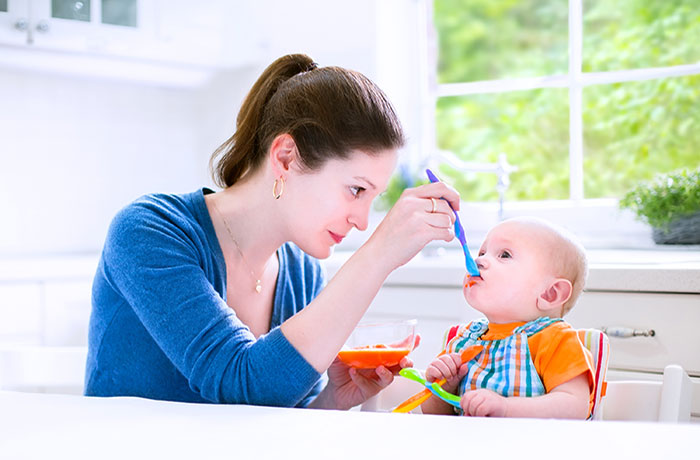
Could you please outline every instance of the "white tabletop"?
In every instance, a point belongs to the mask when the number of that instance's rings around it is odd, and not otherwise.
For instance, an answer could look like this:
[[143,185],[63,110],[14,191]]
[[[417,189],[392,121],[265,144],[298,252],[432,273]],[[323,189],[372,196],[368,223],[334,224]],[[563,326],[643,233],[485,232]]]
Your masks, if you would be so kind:
[[479,418],[258,407],[241,405],[211,405],[164,402],[135,398],[89,398],[77,396],[0,392],[0,458],[17,459],[160,459],[321,458],[325,459],[424,458],[587,458],[638,458],[696,459],[700,453],[700,426],[641,423]]

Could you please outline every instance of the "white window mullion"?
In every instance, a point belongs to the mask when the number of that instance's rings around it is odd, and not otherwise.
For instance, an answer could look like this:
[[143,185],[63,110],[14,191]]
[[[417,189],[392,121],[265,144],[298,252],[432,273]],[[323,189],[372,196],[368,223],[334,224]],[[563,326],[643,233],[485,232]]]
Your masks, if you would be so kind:
[[570,111],[569,115],[570,121],[569,161],[570,169],[570,200],[578,204],[584,199],[583,170],[583,156],[584,152],[583,143],[582,83],[583,21],[583,15],[582,0],[569,0],[569,103]]
[[[439,149],[436,132],[437,98],[439,97],[437,79],[438,58],[437,53],[438,44],[433,22],[433,1],[428,1],[419,3],[419,11],[422,16],[424,26],[419,29],[421,36],[420,42],[422,45],[419,51],[419,63],[422,79],[420,98],[420,105],[423,115],[422,120],[421,147],[423,154],[429,157],[436,153]],[[424,158],[417,158],[411,165],[413,170],[417,170],[418,164],[425,164]]]
[[614,71],[596,72],[591,72],[583,74],[582,84],[585,86],[603,84],[607,84],[636,81],[641,81],[659,78],[676,77],[700,74],[700,62],[695,64],[679,65],[667,67],[634,69]]

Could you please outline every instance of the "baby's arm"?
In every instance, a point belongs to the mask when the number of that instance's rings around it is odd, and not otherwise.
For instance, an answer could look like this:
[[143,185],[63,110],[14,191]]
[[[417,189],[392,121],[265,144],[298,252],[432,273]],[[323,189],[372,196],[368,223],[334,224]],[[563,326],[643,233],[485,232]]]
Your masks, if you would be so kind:
[[590,393],[588,377],[586,373],[582,373],[572,379],[557,386],[545,395],[534,397],[504,397],[490,390],[482,389],[467,392],[461,399],[460,404],[465,415],[480,416],[508,417],[560,418],[587,419],[589,410],[589,397]]
[[[445,379],[445,383],[441,385],[443,389],[451,393],[455,393],[458,387],[460,381],[466,371],[466,366],[461,370],[462,362],[461,357],[459,353],[443,354],[437,358],[430,364],[426,370],[426,380],[430,382],[438,381]],[[433,395],[421,405],[421,409],[424,414],[445,414],[454,415],[453,407],[434,395]]]

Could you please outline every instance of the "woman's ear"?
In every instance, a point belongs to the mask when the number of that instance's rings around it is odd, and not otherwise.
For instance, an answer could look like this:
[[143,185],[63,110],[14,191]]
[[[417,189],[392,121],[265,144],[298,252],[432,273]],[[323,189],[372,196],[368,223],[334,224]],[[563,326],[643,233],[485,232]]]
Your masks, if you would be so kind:
[[285,133],[277,136],[272,141],[269,151],[270,164],[275,177],[285,177],[289,171],[292,164],[297,158],[298,153],[295,141],[294,140],[291,135]]
[[573,290],[572,283],[568,280],[559,278],[555,280],[547,286],[547,287],[538,297],[536,303],[538,309],[542,311],[550,311],[554,309],[559,309],[570,299]]

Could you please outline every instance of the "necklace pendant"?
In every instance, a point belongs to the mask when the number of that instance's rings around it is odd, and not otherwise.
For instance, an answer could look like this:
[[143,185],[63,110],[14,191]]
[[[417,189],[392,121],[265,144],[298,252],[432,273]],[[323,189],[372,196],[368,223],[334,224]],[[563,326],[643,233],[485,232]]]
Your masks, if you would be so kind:
[[256,293],[260,293],[262,289],[261,282],[260,280],[256,280],[256,284],[255,289]]

